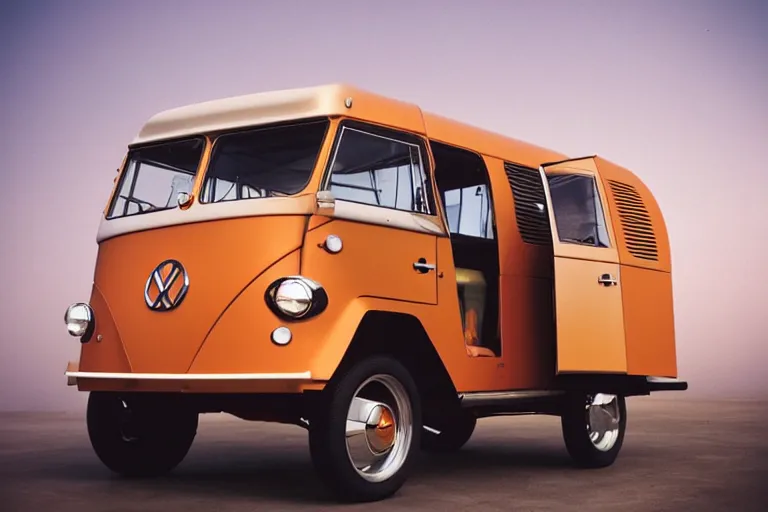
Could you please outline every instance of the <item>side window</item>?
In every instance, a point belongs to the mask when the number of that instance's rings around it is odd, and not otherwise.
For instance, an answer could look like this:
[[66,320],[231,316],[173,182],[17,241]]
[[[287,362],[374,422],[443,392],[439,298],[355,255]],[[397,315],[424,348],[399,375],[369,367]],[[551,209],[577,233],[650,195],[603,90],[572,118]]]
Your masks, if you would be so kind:
[[430,145],[435,162],[435,178],[439,195],[443,202],[449,227],[451,247],[456,273],[457,292],[467,354],[471,357],[498,357],[502,354],[500,333],[498,276],[499,272],[498,249],[494,219],[494,206],[488,169],[482,156],[462,148],[431,140]]
[[344,125],[339,135],[335,153],[332,159],[329,188],[337,199],[394,209],[427,214],[433,214],[434,210],[431,206],[429,184],[424,167],[424,156],[422,148],[417,139],[412,141],[394,134],[382,133],[353,125]]
[[564,243],[571,243],[599,247],[610,247],[603,209],[594,177],[574,174],[555,174],[547,176],[559,240]]
[[439,193],[444,204],[450,233],[480,238],[495,239],[494,229],[493,204],[487,169],[482,158],[477,154],[458,148],[431,141],[430,143],[436,164],[435,174]]
[[469,236],[492,239],[494,238],[493,225],[493,211],[489,189],[485,183],[481,184],[448,190],[442,193],[444,204],[451,234],[459,234]]

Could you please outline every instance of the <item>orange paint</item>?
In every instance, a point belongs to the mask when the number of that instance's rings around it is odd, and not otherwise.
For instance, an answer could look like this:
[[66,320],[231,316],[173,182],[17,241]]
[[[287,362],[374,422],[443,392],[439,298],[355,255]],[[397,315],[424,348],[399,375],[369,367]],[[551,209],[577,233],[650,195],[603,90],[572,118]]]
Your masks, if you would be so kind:
[[[183,373],[187,371],[217,319],[245,287],[278,260],[301,246],[305,220],[299,216],[245,218],[176,226],[125,235],[108,240],[100,245],[95,275],[96,285],[104,296],[105,304],[93,304],[96,318],[108,317],[107,305],[125,347],[133,372]],[[171,311],[158,313],[149,309],[144,301],[144,287],[153,269],[167,257],[182,261],[190,277],[189,291],[181,307]],[[96,345],[86,343],[83,347],[84,354]],[[269,236],[274,242],[266,246],[261,241]],[[288,271],[296,273],[299,267],[295,266]],[[111,368],[103,368],[99,371],[118,371]]]

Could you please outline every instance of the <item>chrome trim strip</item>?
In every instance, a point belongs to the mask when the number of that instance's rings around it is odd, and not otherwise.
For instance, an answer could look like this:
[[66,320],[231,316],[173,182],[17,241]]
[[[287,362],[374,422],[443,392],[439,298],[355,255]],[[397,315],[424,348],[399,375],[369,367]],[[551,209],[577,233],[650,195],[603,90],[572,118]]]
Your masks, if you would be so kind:
[[509,391],[487,392],[476,392],[460,393],[459,398],[463,403],[467,403],[485,401],[497,401],[520,400],[549,397],[561,395],[565,392],[555,390],[551,391],[547,390],[523,390],[521,391]]
[[311,371],[299,373],[228,373],[200,374],[175,374],[153,373],[125,373],[68,371],[64,374],[69,378],[100,379],[156,380],[311,380]]

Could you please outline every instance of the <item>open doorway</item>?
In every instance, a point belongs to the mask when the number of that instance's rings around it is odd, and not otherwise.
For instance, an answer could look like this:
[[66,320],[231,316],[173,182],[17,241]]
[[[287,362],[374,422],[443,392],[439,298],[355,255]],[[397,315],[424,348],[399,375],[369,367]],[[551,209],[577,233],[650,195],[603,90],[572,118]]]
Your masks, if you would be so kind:
[[498,249],[493,202],[487,168],[481,156],[463,149],[434,141],[429,141],[435,161],[435,177],[440,198],[444,206],[449,226],[453,256],[456,269],[457,285],[465,343],[468,355],[475,357],[499,357],[501,353],[501,344],[499,314],[499,270]]

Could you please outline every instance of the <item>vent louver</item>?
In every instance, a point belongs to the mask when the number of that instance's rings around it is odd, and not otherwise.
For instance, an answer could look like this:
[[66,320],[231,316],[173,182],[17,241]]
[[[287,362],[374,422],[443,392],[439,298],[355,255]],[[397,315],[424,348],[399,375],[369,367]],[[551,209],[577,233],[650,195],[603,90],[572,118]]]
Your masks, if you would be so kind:
[[539,171],[509,163],[504,164],[506,174],[513,193],[517,223],[520,234],[524,242],[531,244],[545,246],[552,246],[552,241],[548,213],[546,206],[546,198]]
[[658,253],[657,244],[652,222],[641,196],[633,186],[612,180],[608,180],[615,202],[624,235],[624,241],[627,251],[638,259],[658,261]]

